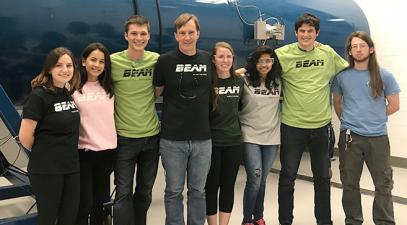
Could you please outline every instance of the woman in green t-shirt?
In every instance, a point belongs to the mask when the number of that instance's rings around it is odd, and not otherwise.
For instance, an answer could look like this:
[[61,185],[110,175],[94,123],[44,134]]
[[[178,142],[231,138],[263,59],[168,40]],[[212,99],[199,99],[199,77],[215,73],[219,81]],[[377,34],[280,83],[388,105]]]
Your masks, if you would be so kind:
[[[206,197],[207,217],[208,225],[212,225],[216,224],[223,225],[227,225],[230,218],[234,200],[234,187],[239,166],[242,159],[243,148],[242,147],[242,136],[239,119],[239,106],[244,84],[244,78],[234,73],[233,63],[234,61],[234,52],[230,44],[223,42],[219,42],[215,44],[212,54],[213,93],[212,106],[210,117],[212,140],[212,150],[211,165],[206,184]],[[217,215],[219,206],[219,215]]]

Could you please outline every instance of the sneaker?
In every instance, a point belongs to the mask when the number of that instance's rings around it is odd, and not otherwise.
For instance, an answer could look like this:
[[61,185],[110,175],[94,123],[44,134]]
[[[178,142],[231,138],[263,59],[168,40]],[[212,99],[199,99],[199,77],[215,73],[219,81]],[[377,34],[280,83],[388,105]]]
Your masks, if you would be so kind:
[[255,225],[266,225],[265,220],[262,218],[261,218],[253,223],[255,223]]

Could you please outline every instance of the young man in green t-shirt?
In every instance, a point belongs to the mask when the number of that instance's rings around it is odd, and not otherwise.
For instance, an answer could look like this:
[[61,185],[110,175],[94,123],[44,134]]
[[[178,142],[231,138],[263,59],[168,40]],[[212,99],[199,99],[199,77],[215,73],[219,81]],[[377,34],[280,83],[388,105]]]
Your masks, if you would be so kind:
[[332,77],[347,66],[347,62],[338,55],[331,47],[324,45],[314,48],[315,40],[319,33],[319,18],[314,15],[306,13],[298,18],[295,27],[297,42],[286,45],[276,50],[282,69],[283,91],[284,95],[282,111],[281,138],[281,149],[280,153],[281,167],[278,192],[279,210],[279,221],[281,225],[293,224],[293,198],[295,181],[304,148],[309,150],[314,181],[315,201],[315,215],[318,225],[332,225],[330,205],[330,172],[329,135],[331,113],[329,83]]
[[[147,212],[151,202],[152,197],[151,195],[153,186],[157,173],[159,159],[158,148],[160,126],[155,107],[154,89],[152,83],[154,68],[159,56],[157,53],[144,50],[150,38],[150,27],[147,19],[139,15],[129,17],[125,23],[125,29],[124,36],[128,43],[128,49],[115,53],[111,55],[113,84],[114,84],[115,104],[115,120],[118,137],[117,155],[114,168],[116,191],[114,206],[114,216],[115,224],[126,225],[145,225]],[[136,183],[135,191],[133,195],[133,184],[135,169],[137,164]]]

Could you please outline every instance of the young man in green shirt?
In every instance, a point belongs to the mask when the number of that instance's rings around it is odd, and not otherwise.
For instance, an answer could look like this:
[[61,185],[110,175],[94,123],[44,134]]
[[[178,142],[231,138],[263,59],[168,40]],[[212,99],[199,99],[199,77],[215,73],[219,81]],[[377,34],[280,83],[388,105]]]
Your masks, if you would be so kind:
[[[128,49],[115,53],[111,55],[113,84],[114,84],[115,104],[115,120],[118,137],[118,144],[117,155],[114,169],[116,190],[114,209],[114,216],[115,224],[126,225],[145,225],[147,212],[151,202],[153,185],[156,177],[159,159],[158,149],[160,125],[155,108],[154,88],[152,83],[154,68],[159,56],[157,53],[144,50],[150,38],[150,28],[148,20],[139,14],[128,18],[125,24],[125,31],[124,36],[128,43]],[[135,170],[137,164],[136,185],[134,195],[132,190]]]
[[282,111],[281,138],[281,149],[280,153],[281,167],[278,192],[279,210],[279,221],[281,225],[288,225],[293,223],[293,198],[295,181],[304,148],[309,150],[314,181],[315,203],[315,215],[318,225],[332,225],[330,205],[330,176],[329,133],[331,117],[331,111],[329,83],[332,77],[347,66],[347,62],[338,55],[331,47],[324,45],[315,48],[314,44],[319,32],[319,18],[314,15],[306,13],[298,18],[295,27],[297,42],[286,45],[276,50],[282,69],[283,91],[284,95]]

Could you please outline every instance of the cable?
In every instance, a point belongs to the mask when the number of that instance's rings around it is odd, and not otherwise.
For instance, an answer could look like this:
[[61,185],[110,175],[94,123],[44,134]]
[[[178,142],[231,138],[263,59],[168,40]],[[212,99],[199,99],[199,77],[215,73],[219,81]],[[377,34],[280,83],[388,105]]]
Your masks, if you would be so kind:
[[[24,176],[28,176],[28,173],[26,172],[14,165],[16,163],[20,156],[23,147],[19,141],[18,142],[18,137],[13,137],[19,147],[19,149],[16,157],[13,161],[12,163],[9,163],[6,158],[0,157],[0,163],[5,166],[6,166],[4,171],[0,176],[4,176],[7,172],[13,172],[18,173]],[[22,186],[17,187],[22,190],[30,196],[34,195],[33,194],[33,193]],[[10,132],[7,139],[7,140],[3,142],[0,146],[1,147],[2,146],[10,140],[12,136]],[[23,179],[18,176],[13,176],[17,179],[24,183],[26,183],[26,180]]]
[[9,134],[5,136],[0,138],[0,140],[2,140],[10,137],[8,136],[11,136],[11,133],[9,133]]
[[21,151],[21,147],[19,147],[19,149],[17,153],[17,155],[13,162],[9,164],[12,165],[14,166],[14,165],[18,159]]
[[12,135],[10,134],[5,137],[0,139],[2,140],[7,138],[7,140],[6,140],[2,143],[0,144],[0,148],[1,147],[6,143],[12,138]]
[[[13,137],[13,138],[16,142],[19,147],[19,149],[17,155],[13,161],[12,163],[8,163],[7,161],[5,162],[9,165],[7,166],[11,166],[17,170],[16,172],[17,172],[23,175],[27,175],[27,172],[24,171],[14,165],[17,161],[18,160],[21,153],[21,151],[23,148],[23,147],[18,140],[18,137]],[[9,133],[10,134],[5,137],[9,137],[4,142],[0,144],[0,148],[1,147],[5,144],[11,139],[12,135]],[[0,175],[2,176],[8,171],[6,170]],[[3,159],[1,159],[3,165],[5,165],[3,161]]]
[[250,23],[246,22],[244,18],[242,16],[240,12],[240,7],[245,8],[255,8],[257,9],[259,14],[258,18],[261,18],[262,14],[259,7],[258,7],[254,5],[241,5],[236,2],[238,1],[234,1],[228,0],[231,4],[235,5],[237,12],[241,21],[245,24],[250,26],[254,26],[254,23]]
[[110,196],[110,199],[112,199],[114,194],[115,194],[116,190],[116,187],[115,187]]
[[[0,174],[0,177],[3,177],[8,171],[5,167],[5,171],[4,169],[3,173]],[[0,158],[0,160],[1,160],[1,159]]]
[[27,215],[33,208],[37,203],[37,201],[35,201],[25,214]]
[[264,21],[270,20],[270,19],[274,20],[278,23],[282,23],[281,22],[278,18],[270,16],[271,17],[266,18]]

